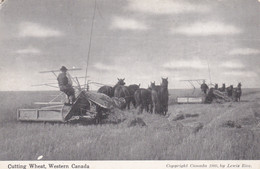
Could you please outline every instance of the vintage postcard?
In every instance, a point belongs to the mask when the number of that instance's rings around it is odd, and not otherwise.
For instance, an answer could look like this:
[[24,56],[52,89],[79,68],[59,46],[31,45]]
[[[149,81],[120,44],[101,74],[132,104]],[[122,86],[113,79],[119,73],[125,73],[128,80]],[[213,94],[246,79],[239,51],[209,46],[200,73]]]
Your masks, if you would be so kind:
[[154,168],[158,169],[193,168],[227,168],[260,169],[260,42],[260,1],[256,0],[40,0],[0,0],[0,7],[0,105],[0,168],[14,169],[87,168]]

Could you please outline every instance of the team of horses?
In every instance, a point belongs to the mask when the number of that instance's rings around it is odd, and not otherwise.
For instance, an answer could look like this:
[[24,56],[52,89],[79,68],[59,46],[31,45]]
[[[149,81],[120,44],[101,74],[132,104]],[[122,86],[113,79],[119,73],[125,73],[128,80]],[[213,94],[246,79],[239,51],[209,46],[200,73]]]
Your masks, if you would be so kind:
[[123,81],[126,79],[119,79],[118,77],[118,81],[113,87],[109,86],[103,86],[99,88],[97,92],[105,94],[110,97],[124,98],[126,103],[122,108],[123,109],[130,108],[131,103],[136,108],[137,108],[139,113],[142,113],[144,109],[145,110],[151,113],[155,113],[159,114],[166,115],[166,114],[168,110],[168,101],[169,97],[168,88],[168,78],[162,78],[162,81],[160,85],[155,85],[155,82],[151,83],[151,85],[146,89],[144,88],[140,88],[140,85],[134,84],[127,86],[125,86],[125,82]]
[[[125,100],[125,104],[120,108],[124,109],[128,108],[129,110],[131,104],[137,109],[139,113],[141,113],[145,110],[146,112],[159,114],[166,115],[168,111],[168,102],[169,98],[168,85],[168,78],[162,78],[162,81],[160,85],[156,85],[155,82],[151,82],[150,86],[147,88],[140,88],[140,85],[134,84],[127,86],[125,86],[124,78],[120,80],[118,77],[118,81],[113,87],[111,86],[103,86],[99,88],[97,92],[100,93],[106,94],[108,96],[112,98],[113,97],[122,98]],[[221,88],[218,88],[218,86],[216,83],[215,90],[218,90],[222,92],[226,92],[229,97],[233,98],[234,101],[240,101],[240,99],[242,92],[241,87],[241,83],[238,83],[237,87],[235,88],[231,84],[227,89],[224,83]]]
[[237,87],[233,87],[233,85],[230,85],[230,86],[226,88],[226,87],[225,83],[223,83],[221,88],[218,88],[218,84],[215,85],[215,90],[218,90],[222,92],[226,92],[228,97],[229,97],[233,99],[233,101],[240,101],[240,100],[242,93],[242,88],[241,90],[242,84],[240,83],[238,83]]

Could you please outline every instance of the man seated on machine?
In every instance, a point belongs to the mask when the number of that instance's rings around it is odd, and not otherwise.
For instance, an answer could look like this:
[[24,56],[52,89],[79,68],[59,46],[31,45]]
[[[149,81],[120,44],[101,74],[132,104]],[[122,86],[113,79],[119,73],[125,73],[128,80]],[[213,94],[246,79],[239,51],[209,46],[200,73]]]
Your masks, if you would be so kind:
[[64,66],[62,66],[60,70],[61,70],[61,72],[58,76],[57,78],[59,87],[60,89],[60,91],[64,92],[67,96],[68,98],[68,102],[64,104],[67,105],[72,105],[74,103],[75,99],[75,91],[72,85],[72,82],[71,77],[67,71],[68,69]]

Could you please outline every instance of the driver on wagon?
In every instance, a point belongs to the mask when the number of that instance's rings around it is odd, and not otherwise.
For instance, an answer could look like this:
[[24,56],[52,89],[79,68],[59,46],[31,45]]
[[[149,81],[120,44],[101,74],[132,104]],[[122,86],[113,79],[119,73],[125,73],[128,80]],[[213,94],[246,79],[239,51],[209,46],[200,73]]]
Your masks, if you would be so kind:
[[61,89],[59,90],[63,92],[67,95],[68,99],[68,103],[65,103],[65,105],[72,105],[75,100],[75,90],[73,89],[71,77],[69,73],[67,71],[68,69],[64,66],[63,66],[60,68],[61,72],[58,76],[57,78],[59,87]]

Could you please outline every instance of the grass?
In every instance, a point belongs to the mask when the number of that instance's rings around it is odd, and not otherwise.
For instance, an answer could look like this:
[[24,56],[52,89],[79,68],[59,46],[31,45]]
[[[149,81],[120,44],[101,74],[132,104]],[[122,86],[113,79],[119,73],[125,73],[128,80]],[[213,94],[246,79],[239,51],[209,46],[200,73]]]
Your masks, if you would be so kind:
[[[28,123],[16,121],[16,109],[33,107],[33,101],[42,101],[49,98],[50,92],[1,92],[0,97],[1,101],[0,110],[0,160],[36,160],[38,156],[43,155],[43,160],[238,160],[260,160],[260,90],[254,89],[243,90],[242,102],[238,103],[178,105],[174,103],[174,99],[181,93],[181,90],[171,90],[169,111],[166,117],[154,114],[143,113],[139,115],[135,109],[124,111],[115,111],[116,115],[120,114],[120,118],[124,119],[120,124],[113,124],[110,123],[99,125],[65,124],[59,123]],[[130,123],[137,118],[141,119],[145,122],[146,126],[137,125],[130,127]],[[228,120],[240,125],[237,125],[241,127],[227,126],[224,125]],[[179,120],[174,120],[177,114],[184,114],[186,118]],[[202,125],[197,129],[198,124]]]

